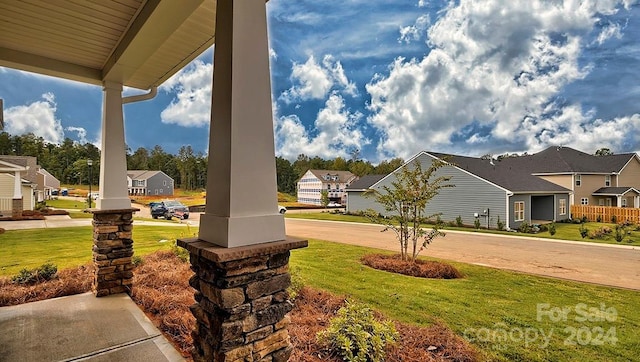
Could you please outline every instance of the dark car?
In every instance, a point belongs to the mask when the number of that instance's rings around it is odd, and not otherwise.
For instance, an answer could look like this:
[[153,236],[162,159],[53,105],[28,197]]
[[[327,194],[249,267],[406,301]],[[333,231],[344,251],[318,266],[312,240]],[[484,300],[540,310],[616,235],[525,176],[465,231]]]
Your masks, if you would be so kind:
[[178,201],[172,200],[168,200],[166,201],[158,202],[154,202],[150,204],[151,210],[151,215],[155,220],[159,217],[164,217],[167,221],[174,217],[184,219],[188,219],[189,215],[189,209],[184,205]]

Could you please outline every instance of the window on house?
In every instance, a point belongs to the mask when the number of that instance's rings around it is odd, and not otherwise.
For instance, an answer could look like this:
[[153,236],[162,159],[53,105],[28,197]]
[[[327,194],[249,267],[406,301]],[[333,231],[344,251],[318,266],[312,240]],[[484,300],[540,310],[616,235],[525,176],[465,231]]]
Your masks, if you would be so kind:
[[611,198],[607,198],[606,201],[606,206],[612,206],[612,200]]
[[163,180],[163,186],[167,187],[165,186],[167,186],[167,181],[165,180]]
[[589,204],[588,200],[589,202],[588,198],[581,198],[581,204],[583,205],[587,205]]
[[626,198],[622,198],[621,202],[621,206],[623,207],[627,207],[627,200]]
[[518,201],[514,203],[514,220],[517,221],[524,221],[525,215],[524,206],[524,202],[522,201]]
[[598,202],[599,206],[604,206],[605,204],[605,199],[601,198],[597,200],[599,201]]
[[606,175],[605,178],[605,187],[610,187],[611,185],[611,177],[610,175]]
[[559,215],[566,215],[566,199],[559,199]]
[[581,176],[580,174],[576,174],[575,177],[575,186],[579,187],[580,185],[581,187]]

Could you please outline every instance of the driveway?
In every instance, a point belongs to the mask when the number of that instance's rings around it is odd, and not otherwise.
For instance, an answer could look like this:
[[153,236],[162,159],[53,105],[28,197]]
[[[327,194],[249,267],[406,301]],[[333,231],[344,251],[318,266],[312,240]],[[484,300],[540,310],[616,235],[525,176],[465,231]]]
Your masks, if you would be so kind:
[[[447,231],[446,237],[436,239],[421,255],[467,263],[540,275],[631,289],[640,290],[640,248],[636,247],[581,242],[555,241],[547,239],[467,232]],[[311,238],[394,251],[398,251],[398,243],[393,232],[380,232],[383,227],[376,225],[286,218],[287,235],[305,238]]]

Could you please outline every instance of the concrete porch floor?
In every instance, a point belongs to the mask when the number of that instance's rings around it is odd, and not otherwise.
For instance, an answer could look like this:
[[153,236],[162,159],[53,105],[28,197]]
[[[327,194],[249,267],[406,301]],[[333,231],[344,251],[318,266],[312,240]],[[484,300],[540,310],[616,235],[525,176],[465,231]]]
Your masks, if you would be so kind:
[[96,299],[92,293],[80,294],[19,305],[0,308],[0,361],[142,361],[184,361],[182,357],[130,298],[126,293]]

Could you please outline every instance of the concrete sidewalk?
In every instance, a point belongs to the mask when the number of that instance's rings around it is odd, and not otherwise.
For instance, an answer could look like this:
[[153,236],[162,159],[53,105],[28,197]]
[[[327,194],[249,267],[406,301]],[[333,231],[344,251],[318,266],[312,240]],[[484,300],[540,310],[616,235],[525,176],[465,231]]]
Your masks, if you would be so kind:
[[126,361],[152,362],[161,361],[183,361],[184,359],[126,294],[97,298],[90,292],[77,295],[0,308],[0,361],[107,361],[111,362]]
[[[37,229],[48,228],[70,227],[85,226],[92,226],[92,218],[72,218],[67,215],[54,215],[52,216],[46,216],[44,220],[26,220],[4,221],[0,221],[0,228],[7,230]],[[148,225],[169,226],[173,226],[177,227],[189,225],[199,227],[199,223],[194,220],[183,220],[179,222],[148,221],[144,220],[134,220],[134,227],[138,225]]]

